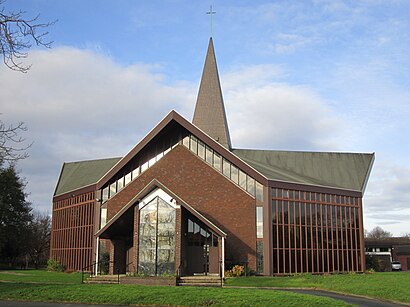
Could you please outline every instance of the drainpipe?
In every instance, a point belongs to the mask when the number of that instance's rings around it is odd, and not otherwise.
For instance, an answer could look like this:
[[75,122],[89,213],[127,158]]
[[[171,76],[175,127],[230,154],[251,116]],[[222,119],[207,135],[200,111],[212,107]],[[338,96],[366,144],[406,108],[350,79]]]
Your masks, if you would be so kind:
[[99,275],[98,274],[99,257],[99,237],[97,237],[96,240],[96,257],[95,264],[96,262],[95,269],[95,276]]
[[222,252],[221,269],[222,270],[221,275],[222,279],[224,278],[225,264],[225,239],[226,238],[222,237]]

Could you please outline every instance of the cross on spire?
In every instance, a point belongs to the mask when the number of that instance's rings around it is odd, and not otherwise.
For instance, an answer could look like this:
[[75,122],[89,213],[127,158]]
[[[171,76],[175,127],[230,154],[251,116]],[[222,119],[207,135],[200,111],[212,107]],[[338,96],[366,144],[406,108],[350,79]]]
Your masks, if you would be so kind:
[[216,14],[216,12],[212,10],[212,3],[210,6],[210,11],[205,13],[210,15],[210,37],[212,37],[212,15]]

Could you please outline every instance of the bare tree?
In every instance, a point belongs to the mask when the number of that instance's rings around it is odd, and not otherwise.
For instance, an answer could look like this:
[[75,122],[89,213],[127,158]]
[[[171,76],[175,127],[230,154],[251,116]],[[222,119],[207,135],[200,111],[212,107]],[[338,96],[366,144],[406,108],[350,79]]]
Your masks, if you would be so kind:
[[38,22],[39,15],[33,18],[25,18],[24,15],[26,13],[20,10],[16,12],[6,12],[4,6],[5,0],[0,0],[0,53],[2,54],[4,63],[8,68],[25,73],[30,69],[31,65],[25,65],[20,61],[28,56],[27,50],[31,48],[33,43],[39,46],[50,48],[52,42],[45,39],[48,33],[46,30],[49,26],[55,23],[56,21],[45,23]]
[[25,139],[19,134],[28,130],[23,122],[20,122],[16,125],[7,125],[2,121],[0,119],[0,166],[4,161],[12,162],[18,160],[23,159],[28,157],[27,149],[32,145],[30,144],[25,144]]
[[45,265],[48,259],[49,255],[50,246],[51,230],[51,219],[49,215],[45,213],[35,212],[32,219],[30,227],[30,232],[28,248],[28,252],[35,267],[37,269],[39,265]]
[[365,233],[366,238],[376,239],[387,238],[394,236],[389,232],[382,229],[381,227],[377,226],[370,231],[368,232],[367,230]]

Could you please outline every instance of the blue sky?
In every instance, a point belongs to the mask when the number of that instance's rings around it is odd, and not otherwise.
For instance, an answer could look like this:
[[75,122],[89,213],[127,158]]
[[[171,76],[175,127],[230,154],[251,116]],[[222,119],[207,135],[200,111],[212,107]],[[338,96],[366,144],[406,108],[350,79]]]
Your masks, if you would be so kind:
[[[231,134],[234,147],[293,150],[376,152],[376,160],[364,199],[364,214],[365,228],[370,229],[378,225],[397,235],[410,232],[410,144],[410,1],[333,1],[317,0],[313,1],[213,1],[213,37]],[[18,164],[22,174],[28,181],[29,199],[38,210],[51,210],[51,199],[61,166],[65,162],[123,155],[173,108],[190,120],[193,111],[210,31],[209,1],[95,1],[7,0],[5,10],[24,10],[29,18],[40,13],[40,21],[59,21],[49,29],[53,47],[49,50],[33,48],[27,61],[34,65],[26,76],[0,67],[0,109],[2,120],[9,123],[23,120],[29,128],[25,138],[34,142],[28,159]]]

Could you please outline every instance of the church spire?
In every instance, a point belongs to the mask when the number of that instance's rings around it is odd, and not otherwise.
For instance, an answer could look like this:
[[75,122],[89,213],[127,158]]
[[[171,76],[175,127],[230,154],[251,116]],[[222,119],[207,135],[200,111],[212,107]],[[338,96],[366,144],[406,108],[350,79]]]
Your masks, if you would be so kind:
[[231,143],[224,105],[215,56],[213,42],[211,36],[209,43],[204,67],[203,71],[198,95],[192,123],[202,130],[221,144],[231,150]]

